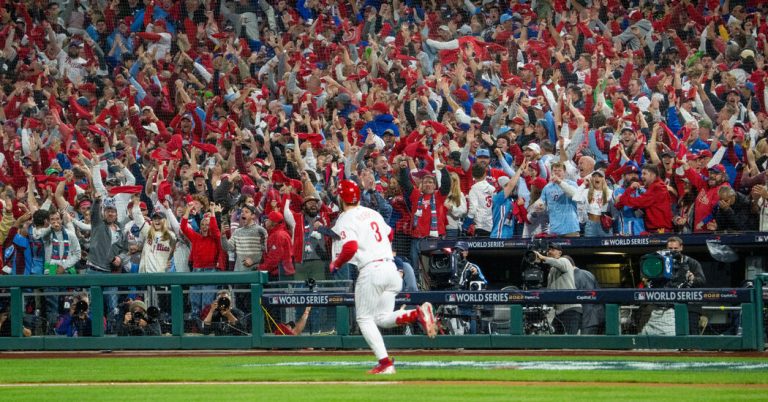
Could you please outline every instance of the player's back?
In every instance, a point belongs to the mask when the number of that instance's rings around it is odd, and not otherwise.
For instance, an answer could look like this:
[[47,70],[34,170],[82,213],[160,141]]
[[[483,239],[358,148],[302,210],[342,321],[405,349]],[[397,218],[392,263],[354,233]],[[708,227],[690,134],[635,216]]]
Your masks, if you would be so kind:
[[379,213],[374,210],[362,206],[358,206],[344,212],[337,220],[334,230],[341,238],[342,244],[347,240],[356,240],[358,244],[358,251],[350,263],[362,267],[371,261],[393,259],[392,248],[389,237],[391,229]]

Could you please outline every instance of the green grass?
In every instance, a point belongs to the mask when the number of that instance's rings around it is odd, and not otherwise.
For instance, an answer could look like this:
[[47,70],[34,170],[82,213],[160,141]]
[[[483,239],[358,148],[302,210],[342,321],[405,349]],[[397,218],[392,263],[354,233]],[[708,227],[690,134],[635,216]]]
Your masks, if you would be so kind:
[[518,386],[498,385],[469,386],[461,384],[450,385],[410,384],[406,383],[386,386],[374,385],[225,385],[134,386],[60,387],[22,388],[0,389],[0,397],[5,401],[27,400],[52,401],[103,401],[108,400],[131,401],[255,401],[390,401],[394,402],[411,401],[415,402],[438,401],[444,402],[459,401],[628,401],[666,401],[675,402],[691,400],[704,401],[766,401],[766,390],[709,387],[705,389],[682,387],[650,388],[642,386],[600,387],[532,385]]
[[[396,375],[375,377],[365,374],[368,364],[373,365],[373,356],[283,356],[258,355],[250,356],[53,358],[4,359],[0,365],[0,384],[37,383],[42,385],[22,387],[0,386],[0,401],[30,400],[83,401],[119,400],[200,401],[278,400],[323,401],[491,401],[495,400],[554,401],[749,401],[768,400],[768,374],[768,370],[715,370],[631,371],[615,370],[595,371],[488,369],[449,367],[400,367]],[[509,361],[511,367],[522,361],[614,361],[621,360],[667,362],[766,362],[761,358],[687,357],[553,356],[398,356],[397,362],[440,361]],[[260,381],[354,381],[360,384],[218,384],[106,385],[61,386],[43,385],[101,382],[179,382]],[[365,362],[364,366],[334,367],[328,366],[247,366],[285,362],[334,362]],[[393,381],[390,385],[365,383],[371,381]],[[627,384],[594,384],[619,382]],[[529,385],[516,382],[535,382]]]
[[[5,359],[0,367],[0,383],[44,382],[199,381],[366,381],[372,378],[365,373],[365,366],[336,367],[322,366],[247,366],[255,364],[269,364],[282,362],[355,361],[375,363],[373,357],[341,355],[337,356],[266,356],[188,357],[128,357],[60,359]],[[730,371],[711,370],[651,371],[633,371],[611,370],[585,372],[564,370],[560,371],[462,368],[408,367],[400,368],[397,376],[380,378],[376,380],[421,381],[439,380],[448,381],[557,381],[650,382],[705,384],[768,384],[768,370]],[[485,356],[406,356],[395,358],[400,362],[412,362],[428,360],[449,361],[461,360],[478,361],[509,361],[512,367],[516,361],[585,360],[622,360],[621,357],[527,357]],[[631,357],[623,360],[663,361],[711,361],[760,362],[764,359],[734,358]]]

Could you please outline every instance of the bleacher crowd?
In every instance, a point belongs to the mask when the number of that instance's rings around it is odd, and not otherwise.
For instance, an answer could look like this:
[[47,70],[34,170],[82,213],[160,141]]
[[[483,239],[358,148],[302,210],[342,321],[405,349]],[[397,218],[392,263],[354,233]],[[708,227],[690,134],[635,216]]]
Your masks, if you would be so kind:
[[[114,0],[0,1],[0,169],[4,274],[51,275],[265,270],[273,280],[348,276],[348,268],[328,273],[333,223],[339,212],[335,189],[342,178],[359,182],[363,205],[378,210],[394,230],[398,259],[408,258],[418,279],[423,273],[418,251],[423,239],[446,237],[640,236],[644,234],[768,230],[768,144],[767,3],[762,1],[474,0],[415,1],[259,0]],[[212,302],[213,291],[191,301],[194,315]]]

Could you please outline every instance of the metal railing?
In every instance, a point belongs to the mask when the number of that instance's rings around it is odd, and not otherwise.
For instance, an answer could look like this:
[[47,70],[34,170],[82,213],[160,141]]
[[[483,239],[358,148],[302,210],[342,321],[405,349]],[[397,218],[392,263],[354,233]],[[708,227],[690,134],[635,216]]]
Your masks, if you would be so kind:
[[[351,334],[354,295],[350,293],[296,293],[263,293],[267,278],[262,272],[245,273],[176,273],[172,274],[65,276],[52,277],[36,276],[0,276],[0,288],[9,289],[10,303],[11,337],[0,338],[0,350],[152,349],[238,349],[261,348],[323,348],[354,349],[367,347],[362,336]],[[550,349],[644,349],[764,350],[763,287],[768,275],[755,277],[754,288],[702,289],[606,289],[590,291],[449,291],[404,293],[397,296],[396,304],[415,305],[428,301],[436,305],[490,305],[509,309],[506,321],[508,333],[492,333],[473,335],[441,335],[432,340],[420,335],[384,335],[387,346],[393,348]],[[170,288],[171,310],[171,332],[163,336],[127,337],[105,336],[103,322],[94,319],[92,323],[93,337],[38,336],[22,337],[23,293],[30,289],[61,288],[88,288],[91,294],[91,309],[93,317],[104,317],[103,287],[166,286]],[[211,285],[216,284],[234,285],[250,293],[250,320],[251,332],[249,336],[190,336],[184,333],[184,286]],[[531,307],[572,303],[605,305],[605,335],[555,335],[539,336],[526,334],[525,310]],[[279,336],[265,333],[265,310],[306,305],[319,306],[335,309],[335,335]],[[661,303],[672,305],[675,311],[675,336],[623,334],[621,330],[620,311],[625,305],[646,305]],[[708,304],[713,302],[728,308],[737,307],[741,313],[741,332],[735,335],[713,336],[689,335],[687,303]]]

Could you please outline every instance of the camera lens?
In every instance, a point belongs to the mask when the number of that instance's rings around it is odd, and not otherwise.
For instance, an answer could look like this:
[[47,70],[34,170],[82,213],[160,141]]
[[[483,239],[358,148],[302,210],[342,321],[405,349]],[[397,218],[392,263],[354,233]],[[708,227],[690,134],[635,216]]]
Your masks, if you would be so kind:
[[217,301],[219,311],[220,310],[225,310],[229,308],[231,304],[229,298],[224,297],[220,297]]
[[524,255],[524,261],[529,264],[533,264],[536,262],[537,258],[536,254],[532,251],[526,251]]
[[79,300],[75,305],[75,313],[78,314],[85,312],[88,310],[88,303],[83,300]]

